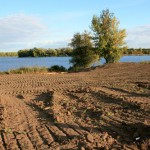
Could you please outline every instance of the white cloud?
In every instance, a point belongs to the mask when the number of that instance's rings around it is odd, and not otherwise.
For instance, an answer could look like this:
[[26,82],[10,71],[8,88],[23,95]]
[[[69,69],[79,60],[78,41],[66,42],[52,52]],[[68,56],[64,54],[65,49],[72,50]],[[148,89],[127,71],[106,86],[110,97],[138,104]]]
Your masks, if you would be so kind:
[[35,47],[52,48],[58,48],[67,47],[69,42],[70,42],[70,39],[64,39],[62,40],[45,40],[38,42],[35,43]]
[[[47,28],[38,17],[29,15],[21,14],[17,14],[15,15],[11,15],[6,17],[0,18],[0,51],[14,51],[25,48],[39,47],[50,48],[55,48],[64,47],[68,46],[68,42],[69,43],[72,36],[72,31],[67,28],[61,27],[59,30],[59,24],[55,29],[53,25],[50,25],[50,29],[47,29]],[[129,47],[137,48],[141,47],[142,48],[150,48],[150,23],[149,25],[145,25],[132,28],[133,29],[128,29],[127,31],[128,37],[127,35],[126,41]],[[81,15],[79,14],[69,14],[68,16],[62,15],[61,17],[62,21],[64,19],[71,19],[73,15],[75,17]]]
[[19,47],[26,46],[30,45],[33,41],[37,39],[41,36],[42,36],[45,31],[46,31],[46,27],[42,24],[39,18],[34,16],[22,14],[14,14],[16,15],[11,15],[6,17],[0,18],[0,50],[9,50],[10,48],[13,49],[17,48],[18,49]]
[[127,31],[128,37],[127,35],[126,41],[129,47],[136,48],[150,48],[150,23],[149,25],[145,25],[136,27],[131,29],[128,29]]

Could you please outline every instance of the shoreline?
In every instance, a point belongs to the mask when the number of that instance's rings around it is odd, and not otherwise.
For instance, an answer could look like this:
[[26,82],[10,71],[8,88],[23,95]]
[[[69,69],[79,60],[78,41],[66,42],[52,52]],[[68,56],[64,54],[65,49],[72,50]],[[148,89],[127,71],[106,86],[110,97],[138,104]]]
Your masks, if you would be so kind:
[[[0,56],[1,57],[12,57],[25,58],[39,58],[52,57],[72,57],[70,56],[43,56],[39,57],[41,56],[32,57],[30,56],[26,57],[12,56]],[[150,54],[125,54],[121,57],[126,56],[150,56]]]
[[[69,70],[65,68],[63,68],[67,70],[66,71],[57,70],[55,71],[56,70],[51,71],[50,68],[38,66],[32,66],[34,67],[30,66],[32,67],[23,67],[19,68],[6,71],[0,71],[0,75],[5,74],[33,74],[31,73],[35,74],[33,73],[38,74],[38,73],[41,74],[60,74],[69,73],[72,71],[67,71]],[[133,63],[138,64],[150,64],[150,61],[142,61],[140,62],[123,62],[111,63],[114,64],[118,64],[118,65],[122,63],[123,64],[132,64],[130,63],[135,64]],[[80,71],[76,71],[79,72],[80,72],[88,70],[92,70],[94,68],[106,66],[111,64],[100,64],[102,65],[95,66],[89,67],[91,68],[86,68]],[[57,66],[60,67],[62,66]]]

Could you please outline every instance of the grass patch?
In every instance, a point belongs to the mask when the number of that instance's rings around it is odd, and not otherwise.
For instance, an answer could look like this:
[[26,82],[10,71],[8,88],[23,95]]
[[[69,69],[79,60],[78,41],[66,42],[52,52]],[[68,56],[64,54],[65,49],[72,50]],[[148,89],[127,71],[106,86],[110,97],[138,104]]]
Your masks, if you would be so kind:
[[5,73],[10,74],[20,74],[33,73],[39,73],[48,72],[48,69],[45,67],[20,67],[22,68],[11,70],[10,70],[7,72]]
[[139,63],[146,64],[150,64],[150,61],[143,61]]
[[64,72],[68,71],[65,67],[61,66],[55,65],[49,68],[43,67],[36,67],[38,66],[32,67],[22,67],[17,69],[13,69],[8,71],[0,72],[0,74],[21,74],[36,73],[41,73],[56,72]]

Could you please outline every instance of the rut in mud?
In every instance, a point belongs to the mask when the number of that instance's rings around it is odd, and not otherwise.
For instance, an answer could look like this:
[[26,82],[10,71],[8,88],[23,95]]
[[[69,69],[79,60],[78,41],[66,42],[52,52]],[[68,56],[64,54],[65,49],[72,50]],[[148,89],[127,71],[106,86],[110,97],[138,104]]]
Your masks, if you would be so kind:
[[89,149],[108,149],[121,150],[119,149],[129,150],[140,149],[145,150],[150,149],[150,93],[150,64],[123,63],[119,63],[117,64],[112,64],[78,73],[60,74],[51,75],[49,74],[35,74],[13,75],[1,75],[0,80],[0,150],[30,150],[35,149],[39,150],[72,149],[80,150]]

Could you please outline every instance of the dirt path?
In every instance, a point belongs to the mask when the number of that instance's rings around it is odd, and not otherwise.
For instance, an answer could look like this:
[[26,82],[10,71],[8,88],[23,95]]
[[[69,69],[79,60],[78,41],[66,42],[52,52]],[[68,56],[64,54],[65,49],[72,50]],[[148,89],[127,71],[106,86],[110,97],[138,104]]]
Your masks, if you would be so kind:
[[0,150],[43,150],[76,149],[74,150],[94,149],[133,150],[137,149],[146,150],[150,149],[150,78],[150,64],[123,63],[119,63],[93,69],[89,71],[77,73],[63,74],[38,74],[16,75],[0,75]]

